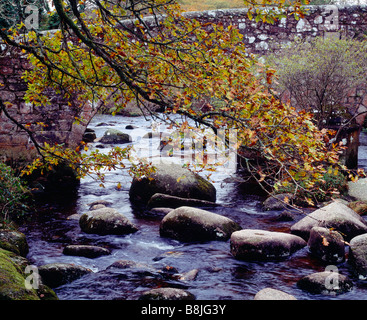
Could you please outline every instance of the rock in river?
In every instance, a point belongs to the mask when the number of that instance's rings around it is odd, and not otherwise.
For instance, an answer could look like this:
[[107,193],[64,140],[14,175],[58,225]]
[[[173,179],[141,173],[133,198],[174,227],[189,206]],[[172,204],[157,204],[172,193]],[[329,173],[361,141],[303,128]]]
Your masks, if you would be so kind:
[[195,300],[195,296],[189,292],[185,290],[176,288],[172,288],[166,287],[167,288],[162,288],[152,289],[143,293],[140,297],[139,300]]
[[82,215],[79,220],[79,224],[82,230],[87,233],[92,233],[102,235],[112,234],[116,235],[120,235],[132,233],[136,232],[139,229],[127,219],[124,215],[120,213],[115,209],[108,207],[90,211]]
[[216,190],[212,183],[211,183],[199,175],[188,170],[177,164],[159,164],[155,165],[156,171],[152,173],[150,177],[142,177],[140,178],[134,177],[129,193],[130,199],[133,203],[140,204],[146,204],[154,194],[161,193],[184,198],[190,198],[216,202]]
[[271,288],[265,288],[261,290],[255,295],[254,300],[298,300],[292,295],[291,295],[279,290]]
[[352,238],[360,234],[367,233],[367,224],[357,213],[345,205],[337,201],[336,201],[322,208],[316,210],[293,225],[291,228],[292,233],[300,236],[305,239],[308,239],[311,229],[315,226],[321,226],[327,228],[332,228],[344,234],[345,240],[348,241]]
[[308,244],[301,238],[294,235],[281,232],[275,232],[263,230],[251,229],[245,229],[232,233],[230,242],[231,252],[236,259],[248,261],[259,260],[263,261],[272,260],[277,260],[286,258],[298,250],[306,246]]
[[308,241],[308,245],[311,253],[325,262],[330,263],[339,263],[345,260],[345,243],[342,235],[335,231],[326,228],[320,227],[314,227],[311,229],[310,236]]
[[162,220],[160,226],[160,235],[164,237],[168,237],[187,242],[194,241],[228,240],[232,233],[233,232],[241,229],[241,227],[235,222],[228,218],[205,210],[189,207],[180,207],[167,214]]
[[203,207],[215,207],[218,205],[214,202],[210,202],[210,201],[188,198],[183,198],[175,196],[159,193],[155,193],[150,199],[148,203],[148,207],[150,208],[161,207],[167,207],[172,208],[174,209],[182,206]]
[[94,258],[99,257],[103,255],[109,255],[110,251],[107,249],[102,247],[90,245],[67,245],[63,250],[63,254],[67,255],[76,256],[81,256],[89,258]]
[[73,281],[93,271],[82,266],[72,264],[62,263],[53,263],[51,264],[43,265],[38,268],[39,273],[42,279],[43,283],[52,288],[55,288],[62,285]]
[[319,272],[308,275],[302,278],[297,282],[297,286],[303,290],[315,294],[334,295],[344,293],[349,291],[353,288],[353,284],[351,280],[346,276],[342,275],[337,272],[323,271],[325,272]]
[[115,129],[108,129],[104,134],[100,141],[101,143],[110,144],[121,144],[128,143],[132,141],[131,137],[127,134]]

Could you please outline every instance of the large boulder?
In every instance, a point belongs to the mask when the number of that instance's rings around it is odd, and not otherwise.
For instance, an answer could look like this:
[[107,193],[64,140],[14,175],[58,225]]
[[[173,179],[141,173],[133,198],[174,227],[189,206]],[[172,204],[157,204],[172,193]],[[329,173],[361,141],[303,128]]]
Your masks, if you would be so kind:
[[297,282],[297,286],[301,289],[310,293],[315,294],[333,295],[340,294],[350,291],[353,287],[353,283],[348,277],[343,275],[336,272],[325,271],[323,272],[319,272],[308,275],[302,278]]
[[194,241],[228,240],[232,233],[233,232],[242,228],[235,222],[228,218],[205,210],[189,207],[180,207],[167,214],[162,220],[160,226],[160,236],[167,237],[187,242]]
[[258,260],[262,261],[273,260],[278,260],[285,259],[298,250],[306,246],[308,244],[303,239],[295,235],[284,233],[253,229],[245,229],[232,233],[230,241],[231,254],[237,259],[241,260],[250,261]]
[[115,209],[106,207],[95,210],[90,211],[82,215],[79,220],[79,224],[83,232],[102,235],[112,234],[117,235],[121,235],[133,233],[139,229],[122,214]]
[[92,270],[79,265],[63,263],[50,263],[52,264],[47,264],[39,267],[38,270],[44,284],[52,288],[55,288],[67,283],[74,281],[87,274],[92,273]]
[[127,134],[115,129],[108,129],[100,140],[101,143],[110,144],[121,144],[128,143],[132,141],[131,137]]
[[330,204],[311,213],[296,223],[291,228],[291,233],[298,235],[305,239],[308,239],[311,229],[316,226],[319,226],[327,228],[332,228],[344,234],[345,240],[347,241],[356,236],[367,232],[367,225],[363,218],[362,218],[354,211],[347,206],[337,201]]
[[161,193],[184,198],[190,198],[216,202],[216,190],[212,183],[211,183],[196,173],[194,173],[176,164],[159,164],[155,166],[156,170],[149,177],[134,177],[129,193],[131,201],[136,204],[146,204],[154,194]]
[[325,262],[330,263],[339,263],[345,260],[345,243],[342,235],[336,231],[321,227],[314,227],[311,229],[310,236],[308,242],[309,249],[312,254],[320,259]]
[[364,280],[367,279],[367,234],[363,234],[353,238],[350,242],[349,255],[348,263],[352,268],[352,272],[359,278]]

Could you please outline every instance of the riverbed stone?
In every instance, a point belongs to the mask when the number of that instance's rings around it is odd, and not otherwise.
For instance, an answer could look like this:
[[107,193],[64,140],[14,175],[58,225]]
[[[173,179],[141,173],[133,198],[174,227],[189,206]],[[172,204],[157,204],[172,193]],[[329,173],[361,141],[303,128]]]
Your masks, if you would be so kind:
[[203,241],[220,240],[224,241],[228,240],[232,233],[233,232],[241,229],[240,225],[228,218],[205,210],[184,206],[171,211],[162,220],[160,226],[160,236],[167,237],[187,242],[196,241]]
[[53,263],[49,264],[43,265],[38,268],[39,274],[41,277],[44,284],[52,288],[55,288],[67,283],[69,283],[83,276],[93,272],[93,271],[89,269],[79,265],[64,263]]
[[174,209],[182,206],[201,207],[214,207],[218,205],[214,202],[209,201],[190,198],[185,198],[169,195],[168,194],[156,193],[150,199],[148,203],[148,207],[150,208],[159,207],[167,207],[172,208]]
[[26,237],[24,234],[16,230],[4,229],[0,229],[0,248],[2,248],[6,250],[8,250],[24,257],[28,254],[29,250],[29,247],[27,242]]
[[216,202],[216,190],[213,184],[196,173],[192,172],[186,168],[176,164],[158,164],[154,165],[156,169],[149,177],[134,177],[129,193],[130,199],[134,204],[147,204],[152,196],[157,193],[161,193],[184,198],[190,198],[204,200],[212,202]]
[[280,260],[287,258],[295,252],[307,245],[305,240],[298,236],[286,233],[254,229],[244,229],[232,233],[230,240],[230,249],[232,254],[236,259],[248,261],[261,260],[259,261]]
[[104,255],[108,255],[112,253],[107,249],[102,247],[91,245],[67,245],[63,250],[63,254],[67,255],[76,256],[81,256],[89,258],[96,258]]
[[337,272],[323,271],[324,272],[319,272],[308,275],[302,278],[297,282],[297,286],[301,289],[305,291],[309,292],[313,294],[334,295],[345,293],[352,290],[353,286],[352,281],[348,277]]
[[339,263],[345,261],[345,243],[342,235],[336,231],[332,230],[322,227],[313,227],[310,232],[310,236],[308,242],[308,246],[311,253],[323,261],[329,263]]
[[294,296],[279,290],[271,288],[265,288],[261,290],[255,295],[254,300],[297,300]]
[[121,235],[133,233],[139,230],[134,224],[129,221],[129,219],[115,209],[108,207],[90,211],[82,215],[79,220],[79,224],[83,232],[102,235],[112,234],[117,235]]
[[110,144],[123,144],[131,142],[132,140],[131,136],[118,130],[114,129],[108,129],[100,140],[101,143]]
[[367,225],[364,219],[346,205],[338,201],[336,201],[321,208],[314,211],[296,223],[291,228],[291,233],[298,235],[307,240],[309,236],[311,229],[316,226],[319,226],[327,228],[333,228],[343,234],[346,241],[348,241],[356,236],[367,232]]
[[352,271],[354,275],[363,280],[367,280],[367,234],[363,234],[353,238],[350,242],[349,254],[348,263],[351,267]]
[[166,287],[167,288],[158,288],[149,290],[143,293],[139,298],[139,300],[196,300],[195,296],[191,293],[183,289]]

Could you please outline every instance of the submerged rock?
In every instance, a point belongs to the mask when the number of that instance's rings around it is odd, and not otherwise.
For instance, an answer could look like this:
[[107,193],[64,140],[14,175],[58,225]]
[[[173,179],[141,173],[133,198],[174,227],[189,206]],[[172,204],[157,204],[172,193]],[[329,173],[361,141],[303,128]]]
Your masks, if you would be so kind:
[[79,220],[79,224],[83,232],[102,235],[112,234],[116,235],[120,235],[132,233],[138,231],[138,228],[128,220],[125,216],[120,213],[115,209],[108,207],[90,211],[82,215]]
[[176,288],[172,288],[166,287],[168,288],[162,288],[152,289],[143,293],[139,298],[139,300],[195,300],[195,296],[189,292],[185,290]]
[[307,245],[307,243],[301,238],[291,234],[253,229],[245,229],[232,233],[230,241],[231,254],[237,259],[246,261],[261,260],[261,261],[285,259],[295,252]]
[[63,263],[53,263],[51,264],[43,265],[38,268],[39,273],[42,279],[43,283],[52,288],[55,288],[67,283],[69,283],[83,276],[92,272],[92,270],[79,265]]
[[316,226],[319,226],[327,228],[332,228],[342,233],[347,241],[356,236],[367,232],[367,224],[358,214],[347,206],[339,202],[336,201],[309,214],[291,227],[291,231],[292,233],[300,236],[305,239],[308,239],[311,229]]
[[188,198],[183,198],[175,196],[159,193],[155,193],[150,199],[148,203],[148,207],[152,208],[157,207],[167,207],[175,209],[176,208],[184,206],[201,207],[214,207],[218,205],[214,202],[203,200]]
[[340,294],[350,291],[353,287],[352,281],[346,276],[340,274],[336,272],[325,271],[311,274],[304,277],[297,282],[297,286],[301,289],[310,293],[315,294],[333,295]]
[[149,177],[144,177],[140,178],[134,177],[129,193],[130,199],[134,204],[147,204],[153,195],[157,193],[161,193],[178,197],[204,200],[212,202],[216,202],[216,190],[213,184],[202,177],[198,174],[194,173],[179,165],[173,164],[161,164],[155,165],[156,171]]
[[286,293],[282,291],[270,288],[265,288],[261,290],[255,295],[254,300],[297,300],[294,296]]
[[107,249],[102,247],[90,245],[67,245],[63,250],[63,254],[67,255],[76,256],[81,256],[89,258],[95,258],[99,257],[103,255],[108,255],[112,253]]
[[200,209],[189,207],[180,207],[167,214],[162,220],[160,226],[160,236],[167,237],[187,242],[194,241],[228,240],[232,233],[233,232],[241,229],[241,227],[234,221],[226,217]]

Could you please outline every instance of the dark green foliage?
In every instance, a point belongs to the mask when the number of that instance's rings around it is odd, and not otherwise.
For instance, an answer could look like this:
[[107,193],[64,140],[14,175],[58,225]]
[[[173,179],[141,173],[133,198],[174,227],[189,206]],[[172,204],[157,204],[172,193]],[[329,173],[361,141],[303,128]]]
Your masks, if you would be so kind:
[[6,221],[14,219],[19,218],[25,214],[27,209],[26,203],[28,196],[27,190],[26,189],[19,178],[15,176],[13,170],[8,166],[0,162],[0,220]]

